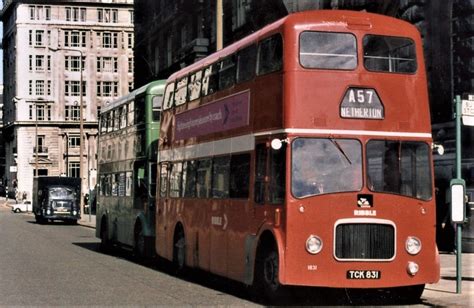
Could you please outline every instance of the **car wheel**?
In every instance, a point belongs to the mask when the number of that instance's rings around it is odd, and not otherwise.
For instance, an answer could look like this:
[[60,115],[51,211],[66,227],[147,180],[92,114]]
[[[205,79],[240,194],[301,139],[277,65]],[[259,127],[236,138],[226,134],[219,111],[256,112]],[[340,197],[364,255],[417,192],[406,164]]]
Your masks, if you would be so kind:
[[15,211],[13,212],[17,213],[21,212],[19,208],[17,208],[13,210]]

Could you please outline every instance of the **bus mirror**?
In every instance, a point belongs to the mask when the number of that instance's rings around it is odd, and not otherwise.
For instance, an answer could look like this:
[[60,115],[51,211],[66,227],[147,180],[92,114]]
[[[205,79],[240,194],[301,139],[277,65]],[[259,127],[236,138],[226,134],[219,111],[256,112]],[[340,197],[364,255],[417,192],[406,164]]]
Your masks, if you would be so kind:
[[435,150],[436,150],[439,155],[444,155],[445,151],[444,146],[440,144],[437,144],[433,143],[432,145],[432,149]]
[[287,139],[280,139],[276,138],[271,141],[271,148],[274,150],[280,150],[282,147],[283,143],[287,143],[290,141]]
[[451,190],[451,221],[454,223],[463,223],[465,219],[465,184],[464,180],[460,179],[453,179],[450,184]]

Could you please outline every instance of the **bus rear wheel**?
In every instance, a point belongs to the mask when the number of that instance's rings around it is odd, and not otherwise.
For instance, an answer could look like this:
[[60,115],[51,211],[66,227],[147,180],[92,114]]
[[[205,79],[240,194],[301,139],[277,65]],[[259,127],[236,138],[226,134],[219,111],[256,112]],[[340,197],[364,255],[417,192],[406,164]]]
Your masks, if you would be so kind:
[[173,267],[175,274],[180,275],[184,274],[185,266],[185,237],[184,230],[180,227],[179,226],[175,233],[174,237],[173,252]]
[[100,232],[100,237],[101,241],[99,245],[99,249],[100,251],[105,253],[109,252],[110,248],[110,243],[108,237],[108,227],[106,222],[102,220]]
[[143,229],[140,223],[137,223],[134,229],[134,253],[135,257],[140,259],[144,257],[145,255],[145,240],[143,232]]

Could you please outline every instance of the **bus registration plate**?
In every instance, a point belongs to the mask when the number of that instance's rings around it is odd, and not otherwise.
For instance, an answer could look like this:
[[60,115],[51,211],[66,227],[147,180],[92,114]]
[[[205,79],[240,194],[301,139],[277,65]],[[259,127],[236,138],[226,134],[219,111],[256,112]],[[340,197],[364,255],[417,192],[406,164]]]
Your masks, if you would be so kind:
[[381,272],[377,270],[348,270],[346,274],[346,278],[349,279],[380,279],[381,277]]

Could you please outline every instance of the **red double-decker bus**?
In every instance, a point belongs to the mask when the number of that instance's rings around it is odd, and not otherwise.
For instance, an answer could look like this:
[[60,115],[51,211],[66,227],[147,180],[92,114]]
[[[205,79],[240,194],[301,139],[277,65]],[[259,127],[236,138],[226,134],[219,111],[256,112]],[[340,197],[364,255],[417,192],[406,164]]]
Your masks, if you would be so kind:
[[318,286],[354,289],[385,289],[408,298],[420,298],[425,284],[439,281],[439,262],[435,239],[435,205],[433,189],[432,142],[425,70],[420,36],[415,27],[398,19],[361,12],[339,11],[309,11],[290,15],[170,76],[165,93],[159,145],[159,179],[156,226],[156,250],[158,255],[174,262],[177,269],[188,267],[198,268],[261,288],[266,297],[277,297],[285,286]]

